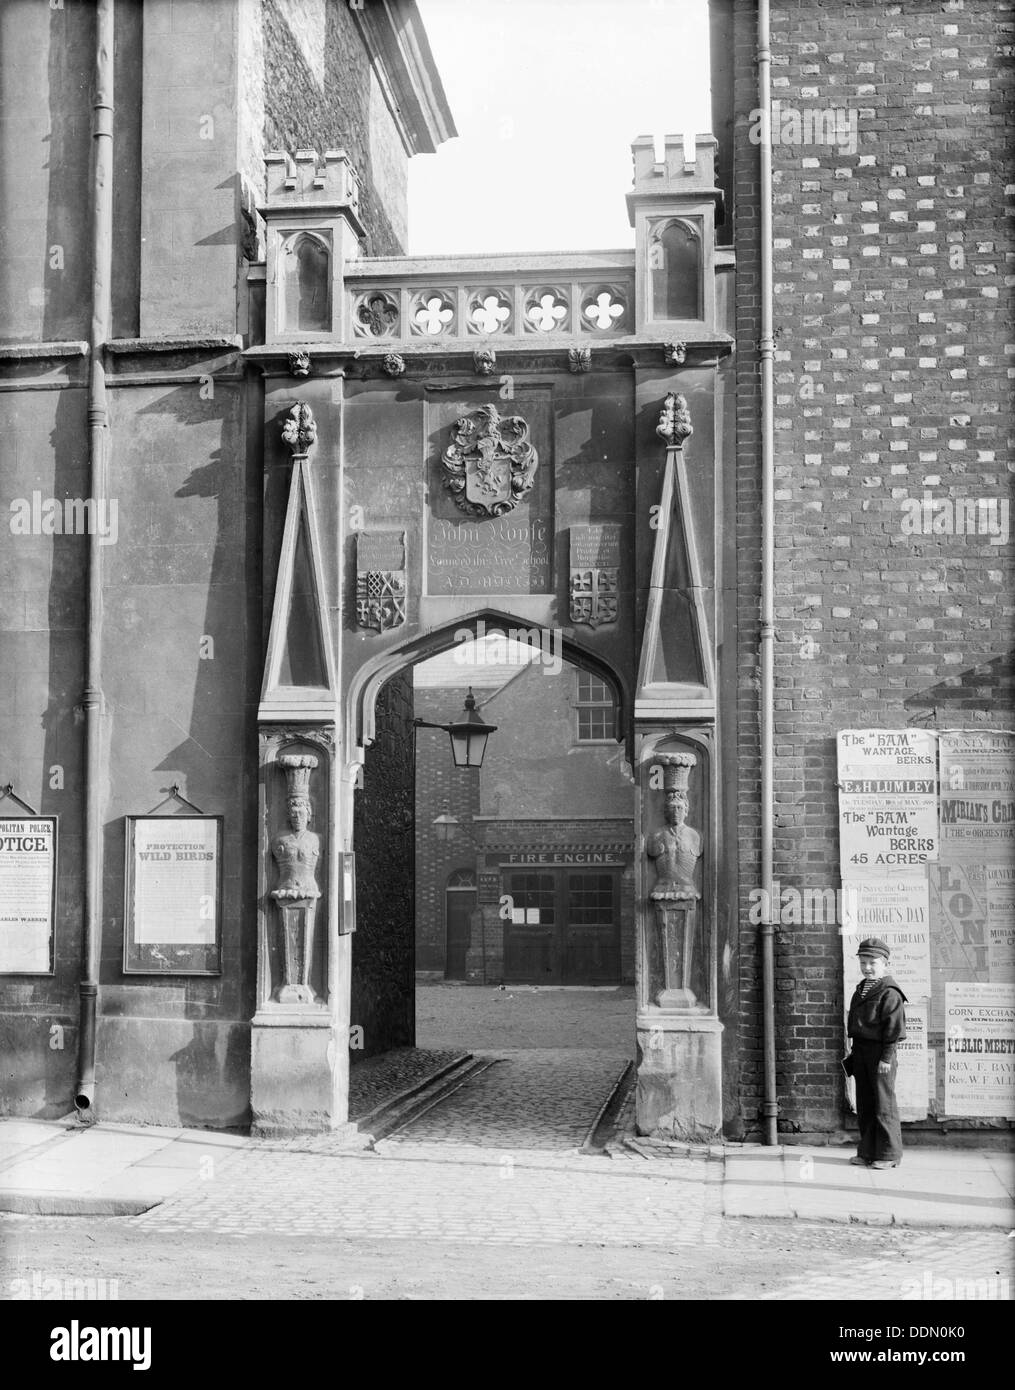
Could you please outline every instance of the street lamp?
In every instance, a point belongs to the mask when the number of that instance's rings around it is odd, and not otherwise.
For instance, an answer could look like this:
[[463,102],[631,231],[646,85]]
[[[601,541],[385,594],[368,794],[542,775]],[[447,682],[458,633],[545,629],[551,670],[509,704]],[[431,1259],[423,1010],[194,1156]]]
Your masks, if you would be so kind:
[[442,729],[450,734],[454,765],[459,768],[481,768],[488,738],[498,728],[485,723],[477,712],[475,698],[470,685],[465,702],[464,711],[458,720],[448,724],[434,724],[419,718],[414,720],[415,727],[422,727]]
[[460,826],[460,820],[446,811],[435,818],[432,824],[437,840],[442,843],[447,843],[456,839]]

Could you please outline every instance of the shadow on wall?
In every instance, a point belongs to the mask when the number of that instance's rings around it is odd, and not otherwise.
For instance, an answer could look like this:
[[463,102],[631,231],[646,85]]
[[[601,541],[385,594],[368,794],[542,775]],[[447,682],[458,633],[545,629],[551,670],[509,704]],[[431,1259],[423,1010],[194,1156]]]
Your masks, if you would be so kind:
[[[197,1022],[193,1024],[193,1037],[187,1045],[171,1055],[176,1071],[176,1092],[180,1125],[185,1127],[224,1129],[248,1128],[250,1123],[249,1090],[250,1062],[250,1034],[247,1026]],[[224,1053],[220,1058],[220,1047],[223,1033],[225,1037]]]
[[967,712],[979,723],[987,713],[1008,722],[1015,707],[1015,650],[948,677],[938,684],[907,698],[904,702],[911,723],[936,723],[939,710],[947,714],[947,722],[953,722]]

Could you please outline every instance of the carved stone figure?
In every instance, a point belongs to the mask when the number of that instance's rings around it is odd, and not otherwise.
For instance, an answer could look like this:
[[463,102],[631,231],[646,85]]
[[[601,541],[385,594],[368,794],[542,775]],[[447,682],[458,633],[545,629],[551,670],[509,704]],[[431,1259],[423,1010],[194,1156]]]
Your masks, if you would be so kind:
[[281,755],[278,760],[287,778],[287,808],[290,831],[272,841],[271,852],[279,871],[279,882],[269,895],[278,903],[282,927],[281,952],[283,981],[276,993],[280,1003],[313,1003],[315,996],[309,982],[317,902],[322,894],[315,878],[321,850],[319,836],[308,828],[313,809],[308,789],[311,773],[319,765],[316,755]]
[[452,432],[452,441],[441,456],[447,475],[445,483],[460,510],[477,517],[496,517],[510,511],[531,492],[538,461],[536,450],[528,441],[528,425],[521,416],[501,417],[496,407],[490,403],[480,407],[469,416],[459,418]]
[[583,348],[572,348],[568,350],[568,366],[571,373],[576,374],[590,371],[591,362],[591,348],[585,347]]
[[385,354],[382,360],[382,369],[389,377],[396,378],[405,374],[406,366],[403,356],[394,352]]
[[669,343],[663,345],[664,361],[667,366],[681,365],[686,361],[687,345],[683,342]]
[[494,373],[496,364],[496,355],[493,349],[477,349],[473,355],[474,371],[481,376],[489,376]]
[[685,823],[688,807],[688,779],[697,758],[692,754],[661,755],[655,762],[663,768],[666,825],[648,837],[645,854],[656,864],[657,878],[650,895],[658,928],[662,970],[661,988],[655,990],[656,1002],[664,1009],[684,1011],[697,1009],[697,1001],[691,985],[700,894],[695,884],[695,871],[702,852],[701,834]]
[[311,360],[308,352],[301,351],[293,351],[288,354],[288,366],[290,375],[299,378],[304,378],[310,376],[311,366]]
[[684,823],[690,803],[687,790],[690,771],[697,761],[693,754],[675,754],[661,756],[657,761],[663,769],[665,796],[665,812],[666,826],[649,837],[646,848],[647,855],[655,861],[658,877],[650,896],[653,901],[695,899],[700,897],[694,882],[696,866],[702,852],[700,833]]

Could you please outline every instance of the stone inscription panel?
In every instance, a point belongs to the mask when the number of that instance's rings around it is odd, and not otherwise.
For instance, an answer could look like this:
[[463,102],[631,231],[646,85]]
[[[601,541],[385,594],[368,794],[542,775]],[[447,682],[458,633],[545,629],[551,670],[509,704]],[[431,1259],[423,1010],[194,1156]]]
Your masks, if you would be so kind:
[[357,562],[359,571],[401,571],[405,569],[405,535],[403,531],[380,532],[376,531],[368,532],[357,533]]
[[619,569],[621,563],[620,550],[621,525],[613,523],[606,524],[575,526],[570,527],[570,561],[572,569]]
[[486,518],[468,517],[456,506],[443,481],[446,475],[441,463],[441,453],[448,445],[456,420],[475,411],[485,398],[476,394],[454,401],[431,401],[428,413],[430,442],[428,464],[430,513],[428,523],[426,592],[431,595],[490,596],[550,593],[554,588],[553,563],[552,456],[549,425],[549,403],[545,397],[518,397],[511,401],[494,400],[502,416],[520,415],[529,426],[529,437],[539,456],[530,495],[503,516]]
[[428,562],[428,590],[429,594],[472,595],[540,593],[549,592],[551,585],[551,528],[548,520],[524,518],[516,513],[503,517],[480,521],[465,519],[459,522],[442,519],[431,519]]

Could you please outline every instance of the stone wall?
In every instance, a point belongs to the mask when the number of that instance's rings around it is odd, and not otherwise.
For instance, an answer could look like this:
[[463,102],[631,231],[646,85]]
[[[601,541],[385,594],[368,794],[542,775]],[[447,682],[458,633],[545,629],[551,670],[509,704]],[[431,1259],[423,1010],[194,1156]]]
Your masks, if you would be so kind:
[[377,91],[371,64],[353,13],[345,2],[294,6],[289,0],[263,0],[265,75],[265,149],[293,152],[300,147],[322,151],[345,148],[361,178],[360,215],[367,230],[366,254],[377,256],[403,254],[407,237],[407,161],[391,115]]
[[355,824],[357,928],[353,941],[351,1025],[363,1029],[363,1047],[352,1052],[352,1062],[395,1046],[414,1043],[413,779],[412,750],[413,689],[410,669],[389,681],[378,695],[376,741],[367,749],[362,788],[356,792]]
[[94,65],[95,7],[70,4],[61,8],[24,4],[0,6],[0,173],[5,234],[0,259],[0,342],[87,338],[91,240],[88,214],[92,69]]
[[[907,534],[905,504],[913,499],[1009,498],[1012,453],[1007,428],[1011,307],[1006,271],[1014,245],[1003,202],[1011,184],[1011,87],[1004,84],[1005,43],[1010,43],[1010,8],[993,0],[911,5],[776,0],[772,7],[773,96],[782,106],[774,152],[776,571],[776,791],[775,878],[786,888],[834,888],[839,884],[835,732],[844,727],[1011,726],[1012,548],[994,535]],[[762,1090],[760,964],[757,928],[748,923],[749,892],[759,886],[757,624],[760,571],[760,487],[758,415],[758,146],[748,138],[756,94],[756,5],[734,0],[735,240],[738,262],[738,476],[740,909],[742,1049],[738,1123],[756,1130]],[[776,933],[779,1123],[786,1132],[832,1131],[842,1124],[837,1067],[841,1043],[842,968],[836,927],[818,923]],[[838,127],[812,125],[838,111]],[[815,138],[832,129],[843,139]]]

